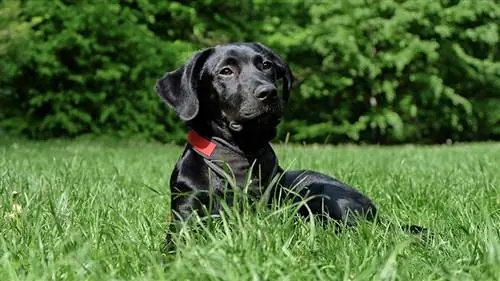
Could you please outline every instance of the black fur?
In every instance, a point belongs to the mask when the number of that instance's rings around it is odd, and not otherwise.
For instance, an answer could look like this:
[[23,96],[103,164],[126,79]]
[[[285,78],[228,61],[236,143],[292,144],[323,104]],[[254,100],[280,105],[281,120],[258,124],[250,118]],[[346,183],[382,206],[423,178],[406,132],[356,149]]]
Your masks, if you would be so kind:
[[[282,118],[284,105],[290,94],[293,81],[293,76],[287,63],[270,49],[259,43],[234,43],[206,49],[195,53],[185,65],[174,71],[166,73],[156,84],[155,90],[177,113],[188,126],[206,138],[217,141],[229,151],[234,151],[231,167],[236,170],[248,168],[248,163],[256,159],[261,169],[271,169],[271,165],[264,164],[276,160],[269,143],[275,137],[276,127]],[[349,214],[358,214],[370,220],[376,216],[376,207],[369,198],[353,188],[332,177],[312,171],[283,171],[279,166],[275,174],[269,174],[264,180],[264,185],[254,184],[254,189],[261,192],[274,175],[280,176],[279,186],[285,187],[282,192],[294,186],[299,194],[287,196],[293,200],[302,200],[309,197],[308,204],[298,211],[303,215],[308,217],[310,210],[313,214],[349,224],[355,224],[357,217]],[[172,174],[170,182],[174,220],[179,221],[185,220],[194,212],[204,216],[204,210],[209,209],[211,214],[218,214],[220,206],[210,200],[225,192],[227,179],[219,173],[214,172],[215,168],[208,164],[207,160],[189,145],[187,145]],[[271,149],[263,154],[259,151],[267,147]]]

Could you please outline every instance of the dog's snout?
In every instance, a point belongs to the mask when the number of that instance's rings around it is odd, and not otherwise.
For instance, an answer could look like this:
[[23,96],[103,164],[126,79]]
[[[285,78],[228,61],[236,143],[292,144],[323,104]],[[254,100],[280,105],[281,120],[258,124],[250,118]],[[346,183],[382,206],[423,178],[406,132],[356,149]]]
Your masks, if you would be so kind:
[[260,87],[256,90],[255,95],[258,99],[263,101],[264,100],[271,98],[277,95],[277,90],[275,86],[263,86],[265,87]]

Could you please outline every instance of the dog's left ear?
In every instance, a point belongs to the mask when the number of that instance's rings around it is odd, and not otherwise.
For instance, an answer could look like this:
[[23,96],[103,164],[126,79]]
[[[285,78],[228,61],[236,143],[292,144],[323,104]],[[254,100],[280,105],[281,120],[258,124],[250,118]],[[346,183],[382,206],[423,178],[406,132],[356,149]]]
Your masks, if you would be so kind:
[[182,66],[176,70],[167,73],[161,78],[157,82],[154,87],[157,94],[169,105],[174,109],[179,117],[185,122],[193,120],[197,115],[199,111],[199,103],[197,90],[199,81],[201,78],[201,71],[206,61],[213,51],[213,48],[209,48],[196,53]]
[[288,101],[293,83],[294,82],[294,78],[290,68],[288,65],[281,57],[268,47],[260,43],[250,43],[254,49],[265,53],[273,62],[277,67],[278,79],[283,79],[283,99],[285,102]]

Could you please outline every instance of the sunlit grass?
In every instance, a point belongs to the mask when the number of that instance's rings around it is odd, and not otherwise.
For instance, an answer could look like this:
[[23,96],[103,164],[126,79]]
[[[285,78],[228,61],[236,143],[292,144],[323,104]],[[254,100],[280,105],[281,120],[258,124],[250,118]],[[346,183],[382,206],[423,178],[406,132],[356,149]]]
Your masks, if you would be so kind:
[[32,142],[3,140],[0,145],[0,280],[500,280],[500,144],[417,147],[413,146],[375,147],[275,146],[282,166],[291,169],[308,168],[334,175],[373,198],[385,218],[392,222],[425,225],[435,234],[427,241],[387,226],[362,223],[359,227],[336,234],[333,226],[322,227],[309,221],[297,220],[290,210],[262,209],[257,211],[229,212],[218,221],[197,232],[186,232],[180,238],[176,255],[164,255],[161,251],[169,209],[168,182],[171,170],[182,151],[181,147],[137,142],[77,141]]

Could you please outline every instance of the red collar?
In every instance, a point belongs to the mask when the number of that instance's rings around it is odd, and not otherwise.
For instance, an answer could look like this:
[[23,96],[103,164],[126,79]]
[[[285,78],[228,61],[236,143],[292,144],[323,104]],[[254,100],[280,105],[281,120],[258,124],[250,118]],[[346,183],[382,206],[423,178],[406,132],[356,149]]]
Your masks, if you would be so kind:
[[216,143],[213,142],[203,137],[193,130],[190,130],[188,134],[187,139],[191,146],[195,149],[200,153],[208,157],[211,157],[216,147]]

